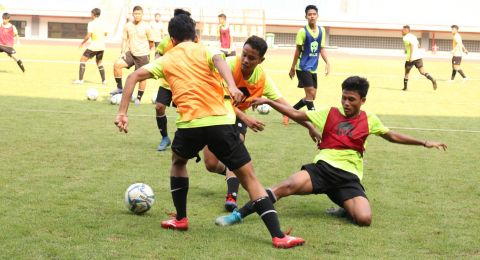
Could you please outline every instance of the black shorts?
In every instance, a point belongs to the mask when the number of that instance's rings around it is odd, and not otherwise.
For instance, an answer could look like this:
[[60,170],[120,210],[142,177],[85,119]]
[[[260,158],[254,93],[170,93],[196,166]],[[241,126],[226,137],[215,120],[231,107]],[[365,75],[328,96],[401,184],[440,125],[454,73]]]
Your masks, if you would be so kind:
[[422,68],[423,66],[423,61],[422,59],[418,59],[410,62],[408,61],[405,62],[405,69],[407,70],[411,70],[413,67],[414,66],[418,69]]
[[160,86],[157,93],[156,102],[162,104],[166,106],[170,106],[172,102],[172,94],[171,90],[164,88]]
[[452,59],[452,65],[461,65],[462,57],[460,56],[453,56]]
[[172,146],[172,150],[178,155],[184,158],[189,159],[197,157],[199,152],[207,145],[211,152],[231,170],[236,170],[251,161],[251,158],[245,146],[240,137],[236,127],[233,125],[220,125],[192,128],[180,128],[176,130]]
[[296,74],[298,79],[298,88],[311,87],[317,88],[317,75],[316,73],[312,73],[308,71],[306,71],[296,70]]
[[101,61],[103,58],[104,51],[93,51],[89,49],[86,49],[83,54],[83,56],[88,58],[89,59],[93,58],[95,56],[97,61]]
[[237,131],[245,137],[247,132],[247,128],[248,128],[244,121],[243,122],[240,118],[236,117],[236,121],[235,124],[237,128]]
[[125,57],[122,59],[126,62],[127,66],[128,69],[135,65],[135,70],[136,70],[149,63],[150,59],[149,55],[143,56],[135,56],[129,51],[125,53]]
[[12,56],[11,55],[16,53],[16,52],[13,47],[11,47],[0,45],[0,52],[3,52],[7,53],[8,56]]
[[335,203],[342,208],[344,201],[349,199],[360,196],[367,198],[365,191],[357,176],[353,174],[334,167],[323,161],[319,161],[314,164],[303,165],[301,169],[305,170],[309,173],[312,184],[312,194],[325,194]]

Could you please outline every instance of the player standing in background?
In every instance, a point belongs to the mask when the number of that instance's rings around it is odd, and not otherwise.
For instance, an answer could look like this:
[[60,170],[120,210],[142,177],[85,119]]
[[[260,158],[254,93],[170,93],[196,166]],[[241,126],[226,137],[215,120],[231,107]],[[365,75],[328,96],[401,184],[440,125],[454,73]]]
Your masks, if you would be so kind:
[[[177,129],[172,147],[171,184],[172,200],[177,212],[175,216],[168,220],[162,221],[161,226],[168,229],[183,230],[188,230],[189,222],[187,216],[187,197],[189,186],[189,179],[186,165],[189,159],[198,156],[198,152],[208,145],[212,152],[231,169],[235,172],[244,187],[249,193],[253,207],[264,222],[272,237],[272,242],[275,247],[289,248],[301,245],[305,242],[303,239],[285,234],[281,231],[277,213],[267,194],[255,175],[250,156],[244,144],[239,137],[238,132],[234,126],[235,116],[229,97],[236,103],[243,99],[243,94],[235,85],[230,69],[220,53],[213,53],[201,44],[196,44],[195,22],[188,16],[183,14],[175,16],[170,20],[168,28],[169,34],[175,46],[160,59],[158,59],[129,75],[125,85],[125,94],[122,99],[115,123],[121,131],[127,132],[128,122],[127,112],[129,104],[129,96],[132,92],[136,82],[150,78],[165,78],[170,84],[173,96],[179,115],[177,122]],[[218,72],[225,81],[230,95],[225,96],[225,87],[219,79]]]
[[220,50],[224,53],[226,57],[231,56],[236,56],[236,53],[233,42],[233,27],[229,25],[226,21],[227,17],[224,13],[218,15],[219,24],[217,32],[217,36],[219,37],[220,45]]
[[405,72],[404,81],[404,86],[403,90],[406,92],[408,85],[409,74],[414,65],[418,69],[420,73],[432,82],[433,88],[435,90],[437,89],[437,85],[436,81],[429,73],[425,72],[423,65],[423,60],[421,54],[419,50],[419,42],[416,36],[410,33],[410,25],[404,25],[402,31],[404,45],[406,52]]
[[452,70],[451,81],[453,81],[457,72],[462,76],[463,80],[467,79],[463,71],[460,67],[462,59],[463,53],[469,54],[468,53],[468,51],[463,44],[462,39],[462,38],[458,32],[459,28],[457,25],[452,25],[451,28],[453,37],[452,44],[452,51],[451,51],[453,55],[452,60]]
[[[300,170],[292,175],[286,180],[267,190],[270,200],[274,203],[281,198],[293,195],[326,194],[331,200],[343,209],[352,219],[354,223],[360,226],[370,226],[372,219],[372,214],[370,205],[361,182],[364,168],[363,157],[368,136],[372,134],[380,136],[389,142],[408,145],[422,146],[428,148],[447,149],[447,145],[439,142],[422,140],[392,131],[385,127],[376,115],[362,111],[361,107],[365,102],[369,87],[368,81],[364,78],[353,76],[346,79],[342,84],[341,107],[333,107],[316,111],[298,111],[282,104],[265,99],[257,99],[253,101],[254,105],[267,104],[298,122],[311,121],[322,133],[322,140],[319,144],[320,151],[314,159],[314,163],[303,165]],[[254,212],[249,201],[240,211],[235,211],[229,215],[220,217],[215,221],[217,225],[226,226],[240,223],[245,217]]]
[[[133,9],[133,21],[126,24],[123,33],[123,37],[121,47],[121,57],[114,63],[114,75],[117,86],[117,88],[110,93],[111,95],[120,94],[122,93],[122,69],[127,68],[128,69],[134,65],[136,70],[149,63],[150,49],[154,47],[151,35],[151,30],[150,25],[142,20],[143,16],[143,8],[139,6],[135,6]],[[139,87],[135,103],[139,104],[146,88],[146,81],[140,81]]]
[[[162,39],[165,34],[164,31],[164,27],[162,22],[160,13],[155,13],[154,18],[154,20],[150,22],[152,37],[152,39],[155,45],[155,48],[157,48]],[[157,53],[157,50],[155,53],[155,58],[157,58],[161,56],[161,55]]]
[[80,60],[79,75],[78,80],[74,81],[74,84],[83,84],[83,79],[85,71],[86,63],[87,61],[95,56],[96,58],[96,63],[101,76],[102,84],[106,87],[105,72],[104,67],[102,63],[105,47],[105,37],[107,36],[107,32],[103,24],[98,19],[102,11],[98,8],[91,9],[91,15],[92,21],[89,22],[87,28],[87,34],[84,38],[82,42],[80,43],[79,48],[82,48],[85,43],[90,39],[91,40],[90,44],[84,52]]
[[305,93],[305,97],[299,100],[293,107],[298,110],[307,105],[308,110],[315,110],[314,101],[316,97],[317,87],[317,69],[320,55],[325,63],[325,75],[328,75],[330,71],[330,66],[325,49],[325,38],[326,36],[324,27],[317,26],[318,10],[315,5],[308,5],[305,9],[305,17],[309,23],[298,31],[296,37],[296,48],[289,74],[289,75],[292,80],[296,73],[298,80],[298,87],[304,89]]
[[10,13],[3,13],[2,18],[3,22],[0,28],[0,52],[4,52],[15,61],[23,72],[25,72],[25,69],[21,60],[21,59],[17,58],[15,49],[13,48],[15,40],[17,45],[20,44],[17,28],[14,25],[10,23]]
[[[265,124],[253,117],[247,116],[245,111],[251,107],[252,98],[264,96],[273,101],[289,106],[290,105],[282,96],[272,79],[268,76],[260,65],[265,60],[264,56],[268,48],[267,44],[264,39],[257,36],[250,36],[244,44],[241,56],[227,57],[227,63],[231,69],[236,86],[241,90],[245,97],[243,101],[235,105],[236,113],[236,120],[235,124],[239,132],[241,141],[244,141],[247,130],[247,127],[252,129],[254,132],[263,131]],[[233,172],[229,171],[227,167],[206,147],[204,149],[204,157],[205,165],[208,171],[217,173],[222,175],[226,175],[227,191],[225,209],[230,212],[237,207],[237,197],[239,186],[239,181]],[[311,124],[302,124],[310,130],[311,135],[315,140],[319,140],[320,136]]]

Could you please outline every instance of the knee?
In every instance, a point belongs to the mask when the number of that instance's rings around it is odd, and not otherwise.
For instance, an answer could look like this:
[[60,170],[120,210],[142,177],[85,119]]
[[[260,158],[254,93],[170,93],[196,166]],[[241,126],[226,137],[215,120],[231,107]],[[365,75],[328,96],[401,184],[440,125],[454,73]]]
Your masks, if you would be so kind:
[[354,219],[354,221],[358,226],[362,226],[367,227],[371,225],[372,219],[372,214],[370,213],[358,213],[360,214],[356,214],[353,219]]
[[155,108],[158,115],[163,115],[165,112],[166,107],[165,105],[160,103],[156,103],[156,104]]
[[172,166],[176,167],[180,167],[185,166],[188,160],[186,159],[181,157],[174,153],[172,153]]
[[218,163],[213,160],[205,160],[205,167],[207,171],[214,173],[217,171],[217,165]]

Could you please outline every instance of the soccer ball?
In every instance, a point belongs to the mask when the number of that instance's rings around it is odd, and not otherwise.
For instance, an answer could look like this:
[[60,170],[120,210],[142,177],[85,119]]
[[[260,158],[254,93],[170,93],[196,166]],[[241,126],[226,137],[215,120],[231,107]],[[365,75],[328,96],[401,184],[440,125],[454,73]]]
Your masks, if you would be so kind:
[[125,206],[132,212],[136,214],[142,214],[146,212],[150,209],[153,204],[155,200],[155,196],[153,191],[151,187],[146,184],[142,183],[137,183],[130,185],[127,189],[125,193]]
[[262,104],[258,106],[257,106],[256,110],[257,110],[259,114],[263,114],[264,115],[268,114],[271,110],[272,108],[267,104]]
[[87,88],[86,95],[87,99],[90,100],[94,101],[98,98],[99,94],[98,90],[94,88],[89,88],[88,90]]
[[112,96],[110,100],[110,103],[113,105],[119,105],[121,102],[122,98],[122,94],[116,94]]

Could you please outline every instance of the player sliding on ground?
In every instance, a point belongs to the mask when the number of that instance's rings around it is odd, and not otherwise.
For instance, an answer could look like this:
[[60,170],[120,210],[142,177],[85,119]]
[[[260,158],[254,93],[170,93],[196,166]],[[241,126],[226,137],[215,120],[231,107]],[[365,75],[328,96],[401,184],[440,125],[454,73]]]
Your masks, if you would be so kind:
[[[289,248],[301,245],[305,242],[302,238],[295,237],[285,234],[281,231],[277,213],[265,190],[255,175],[250,156],[234,125],[235,115],[230,99],[237,103],[243,99],[243,94],[236,86],[228,66],[220,53],[213,53],[201,44],[195,43],[195,22],[187,15],[182,14],[173,17],[169,22],[168,31],[173,43],[174,47],[162,57],[143,67],[128,76],[126,81],[122,99],[115,123],[121,131],[128,132],[128,120],[127,113],[130,97],[136,83],[151,78],[165,78],[171,87],[173,101],[177,106],[179,116],[177,120],[177,128],[172,145],[172,162],[170,174],[171,191],[173,203],[176,209],[176,215],[168,220],[162,221],[161,226],[166,229],[187,230],[189,225],[187,214],[187,197],[189,186],[189,179],[186,165],[189,159],[197,157],[199,152],[207,145],[210,149],[227,167],[233,171],[249,194],[251,200],[252,209],[257,212],[264,222],[272,237],[272,242],[275,247]],[[230,96],[225,96],[225,89],[219,79],[218,72],[227,84]]]
[[[301,169],[279,184],[266,191],[273,204],[281,198],[293,195],[326,194],[333,202],[342,207],[355,223],[360,226],[370,226],[372,219],[372,214],[370,205],[361,182],[363,175],[363,154],[365,150],[365,141],[370,134],[379,135],[390,142],[402,144],[422,146],[428,148],[447,149],[447,145],[443,143],[417,139],[410,136],[394,132],[383,125],[377,116],[361,110],[361,106],[365,103],[369,85],[368,81],[364,78],[354,76],[346,79],[342,84],[341,108],[334,107],[322,110],[312,111],[300,111],[276,102],[261,98],[254,100],[254,105],[268,104],[283,114],[298,122],[311,121],[322,133],[322,140],[319,144],[320,153],[314,158],[314,163],[303,165]],[[225,226],[239,223],[253,211],[250,201],[243,208],[233,212],[229,215],[220,217],[215,220],[217,225]]]

